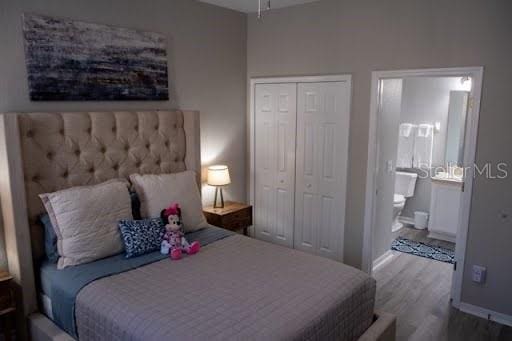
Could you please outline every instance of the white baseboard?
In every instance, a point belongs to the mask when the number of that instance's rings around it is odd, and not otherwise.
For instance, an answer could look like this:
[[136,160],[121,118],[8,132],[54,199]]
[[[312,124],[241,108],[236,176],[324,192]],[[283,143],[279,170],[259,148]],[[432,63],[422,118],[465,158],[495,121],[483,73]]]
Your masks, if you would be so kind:
[[392,250],[388,250],[382,255],[373,261],[372,267],[372,271],[376,271],[377,269],[385,264],[394,258],[395,255]]
[[470,304],[462,302],[458,305],[460,310],[469,314],[473,315],[499,323],[505,325],[512,326],[512,316],[497,312],[487,309]]
[[408,217],[404,216],[399,216],[398,219],[401,223],[409,225],[414,226],[415,223],[413,218]]
[[426,236],[429,238],[437,239],[446,241],[454,243],[456,242],[456,236],[451,235],[440,232],[433,231],[429,230],[429,234]]

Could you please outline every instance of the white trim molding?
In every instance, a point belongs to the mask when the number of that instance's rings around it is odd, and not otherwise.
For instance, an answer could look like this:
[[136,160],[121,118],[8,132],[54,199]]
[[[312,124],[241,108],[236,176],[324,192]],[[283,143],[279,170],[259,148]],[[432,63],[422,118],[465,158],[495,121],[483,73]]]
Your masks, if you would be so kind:
[[373,261],[372,266],[372,271],[375,271],[382,266],[386,264],[393,259],[396,255],[392,250],[388,250],[382,255]]
[[456,243],[456,236],[441,232],[437,231],[435,232],[430,230],[427,236],[429,238],[431,238],[446,241],[454,243]]
[[413,227],[414,227],[415,223],[414,218],[409,217],[405,216],[399,216],[398,218],[400,223],[404,224],[409,225]]
[[378,107],[380,92],[380,81],[384,79],[404,79],[412,77],[471,77],[473,85],[470,94],[471,105],[468,110],[466,130],[463,167],[467,170],[464,182],[464,189],[461,200],[461,206],[459,218],[459,225],[457,229],[455,258],[457,262],[457,269],[454,273],[452,284],[452,305],[458,308],[460,304],[463,273],[470,213],[472,190],[474,178],[474,166],[476,151],[477,137],[483,76],[483,67],[462,67],[456,68],[421,69],[410,70],[378,71],[372,72],[370,113],[369,124],[368,160],[367,166],[363,242],[362,269],[371,274],[373,266],[372,241],[374,218],[376,207],[376,191],[378,144],[377,135],[379,124]]
[[324,75],[302,76],[276,77],[254,77],[250,79],[251,90],[255,84],[290,83],[305,83],[328,82],[340,82],[347,81],[347,82],[351,80],[351,74],[340,74],[336,75]]
[[484,308],[467,303],[461,301],[458,309],[466,313],[483,318],[489,320],[505,325],[512,327],[512,315],[509,315],[497,312]]

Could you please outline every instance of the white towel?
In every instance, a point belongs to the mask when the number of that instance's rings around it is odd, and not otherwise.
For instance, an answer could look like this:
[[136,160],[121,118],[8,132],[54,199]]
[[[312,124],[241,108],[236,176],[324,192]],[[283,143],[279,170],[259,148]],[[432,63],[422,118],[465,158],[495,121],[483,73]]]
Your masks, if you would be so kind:
[[430,168],[431,166],[432,160],[434,129],[433,125],[429,124],[420,124],[417,129],[414,143],[413,166],[415,168]]
[[397,156],[397,161],[396,166],[400,168],[411,168],[413,160],[413,149],[415,136],[414,132],[417,126],[409,123],[402,123],[399,127],[399,134]]

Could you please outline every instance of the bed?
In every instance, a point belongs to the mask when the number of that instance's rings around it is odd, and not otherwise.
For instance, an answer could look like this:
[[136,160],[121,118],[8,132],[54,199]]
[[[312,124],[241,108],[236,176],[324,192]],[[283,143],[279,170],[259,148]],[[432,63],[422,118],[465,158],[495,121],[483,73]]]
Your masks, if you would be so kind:
[[190,237],[201,241],[203,247],[197,255],[173,262],[156,252],[127,260],[119,255],[61,270],[43,261],[41,227],[36,224],[37,217],[44,211],[38,194],[81,185],[95,184],[117,177],[126,177],[135,172],[143,174],[175,173],[187,170],[195,171],[200,185],[199,113],[191,111],[147,111],[131,112],[37,113],[13,114],[3,123],[16,128],[19,141],[29,225],[39,311],[27,311],[31,304],[25,304],[25,314],[29,315],[30,336],[35,340],[77,339],[86,340],[236,339],[323,340],[394,340],[394,316],[374,312],[375,281],[363,272],[340,263],[232,233],[212,226],[194,232]]

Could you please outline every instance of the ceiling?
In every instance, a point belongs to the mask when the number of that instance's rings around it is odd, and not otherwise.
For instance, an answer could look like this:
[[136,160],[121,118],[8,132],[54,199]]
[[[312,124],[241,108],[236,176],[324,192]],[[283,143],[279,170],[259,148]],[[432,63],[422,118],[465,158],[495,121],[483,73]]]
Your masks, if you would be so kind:
[[[199,1],[235,10],[241,12],[249,13],[253,13],[258,11],[258,0],[199,0]],[[320,0],[271,0],[271,8],[279,8],[291,6],[311,2],[318,1]],[[262,7],[266,7],[267,0],[261,0]]]

